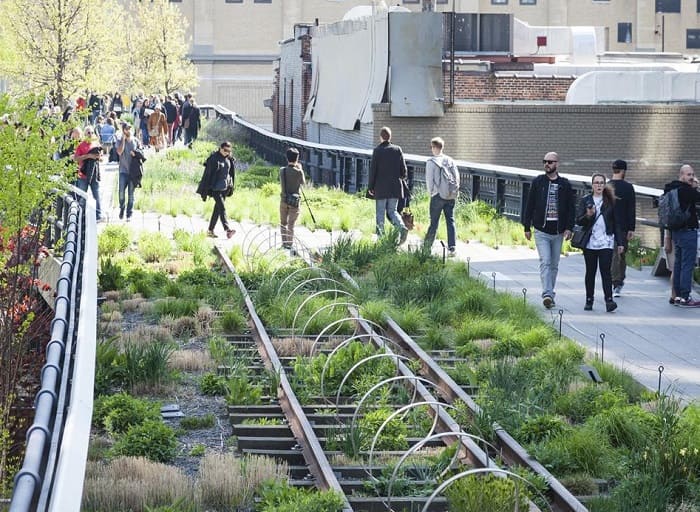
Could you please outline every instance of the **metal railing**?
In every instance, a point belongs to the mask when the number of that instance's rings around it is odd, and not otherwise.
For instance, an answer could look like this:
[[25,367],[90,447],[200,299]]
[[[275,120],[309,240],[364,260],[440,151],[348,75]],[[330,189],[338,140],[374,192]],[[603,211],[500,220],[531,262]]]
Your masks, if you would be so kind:
[[57,241],[62,240],[63,255],[56,284],[55,315],[51,325],[51,337],[46,347],[46,361],[41,372],[41,387],[36,397],[34,421],[28,430],[23,465],[15,477],[10,512],[47,511],[78,512],[80,508],[92,411],[94,380],[97,291],[97,236],[94,201],[75,188],[72,193],[58,197],[56,204],[56,214],[49,233],[49,244],[54,248]]
[[[205,105],[200,107],[207,117],[220,119],[229,123],[251,148],[269,163],[282,165],[286,162],[285,153],[287,148],[294,147],[300,151],[300,160],[314,183],[340,188],[349,193],[355,193],[367,187],[372,150],[367,149],[319,144],[276,134],[246,121],[231,111],[219,105]],[[525,204],[532,180],[544,171],[455,160],[460,172],[462,196],[470,200],[481,200],[493,206],[499,214],[518,221]],[[412,189],[425,186],[425,166],[429,156],[404,154]],[[649,211],[657,198],[664,193],[661,189],[634,185],[641,212]],[[578,197],[591,192],[590,177],[571,174],[561,174],[570,181]],[[640,216],[638,220],[639,224],[658,227],[656,220]]]

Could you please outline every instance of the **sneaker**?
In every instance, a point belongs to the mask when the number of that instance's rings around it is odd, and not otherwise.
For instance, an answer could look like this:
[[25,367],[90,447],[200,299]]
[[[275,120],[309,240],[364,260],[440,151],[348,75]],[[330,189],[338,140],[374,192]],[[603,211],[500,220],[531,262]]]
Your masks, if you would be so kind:
[[207,237],[213,238],[217,238],[217,236],[214,232],[213,230],[208,230],[207,233]]
[[404,228],[402,228],[400,233],[399,244],[400,245],[406,242],[408,234],[408,229]]
[[234,235],[236,231],[234,229],[230,229],[226,231],[226,235],[228,239],[232,238]]
[[122,208],[120,208],[119,214],[119,218],[121,221],[124,217],[124,209]]
[[454,247],[453,247],[448,250],[448,257],[455,257],[456,255],[456,251]]
[[126,220],[126,222],[130,222],[131,220],[131,215],[127,215]]
[[670,297],[669,300],[669,304],[674,305],[675,305],[675,299],[674,297]]
[[544,296],[543,299],[543,304],[545,308],[550,309],[555,305],[553,298],[549,296]]
[[616,310],[617,308],[617,304],[615,301],[611,300],[606,300],[605,305],[606,303],[606,311],[608,312],[612,312]]
[[681,301],[678,305],[682,307],[700,307],[700,301],[692,298],[690,295],[687,299],[681,299]]
[[593,300],[592,298],[588,298],[585,303],[584,310],[587,311],[591,311],[592,309],[593,304]]
[[613,297],[619,298],[620,296],[621,298],[621,291],[623,287],[623,285],[618,285],[613,288]]
[[682,298],[678,296],[677,295],[674,299],[674,304],[676,305],[680,305],[685,299]]

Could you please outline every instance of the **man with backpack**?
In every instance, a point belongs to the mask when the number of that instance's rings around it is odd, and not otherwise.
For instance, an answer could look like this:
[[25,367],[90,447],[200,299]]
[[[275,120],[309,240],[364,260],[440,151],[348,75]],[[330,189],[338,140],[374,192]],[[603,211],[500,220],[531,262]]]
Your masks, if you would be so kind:
[[438,136],[431,140],[431,149],[433,156],[427,161],[425,174],[426,186],[430,199],[429,211],[430,217],[430,224],[424,242],[424,248],[429,251],[434,241],[440,218],[441,213],[444,213],[447,231],[448,253],[451,257],[455,255],[456,243],[454,209],[460,186],[460,177],[458,169],[453,159],[443,153],[444,145],[444,140]]
[[558,155],[554,152],[548,152],[544,157],[543,161],[545,173],[534,178],[530,188],[525,208],[522,214],[522,222],[526,239],[531,240],[531,227],[535,226],[535,242],[539,257],[543,305],[550,310],[555,304],[555,287],[563,239],[570,239],[574,223],[575,209],[575,198],[572,186],[569,181],[558,174]]
[[613,292],[613,297],[620,297],[626,275],[626,254],[628,243],[633,237],[636,226],[636,197],[633,185],[625,180],[627,168],[627,161],[619,159],[613,162],[612,167],[612,179],[608,182],[613,188],[615,195],[615,219],[621,224],[623,233],[625,238],[625,249],[623,252],[613,251],[613,255],[611,269]]
[[700,201],[700,192],[698,188],[693,167],[686,164],[681,166],[678,179],[666,184],[664,188],[665,193],[660,201],[659,208],[660,221],[666,229],[670,229],[675,257],[673,275],[673,288],[677,294],[674,300],[676,305],[686,307],[700,307],[700,301],[692,298],[691,294],[694,268],[697,257],[698,237],[697,238],[698,222],[696,203]]

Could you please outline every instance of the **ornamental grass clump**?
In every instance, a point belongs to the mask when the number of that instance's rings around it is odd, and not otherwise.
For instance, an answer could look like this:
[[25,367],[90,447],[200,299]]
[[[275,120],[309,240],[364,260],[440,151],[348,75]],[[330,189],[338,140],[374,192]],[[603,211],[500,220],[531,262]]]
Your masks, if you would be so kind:
[[238,457],[232,453],[217,453],[209,452],[201,459],[197,481],[198,500],[203,509],[224,512],[253,506],[256,493],[266,481],[286,481],[288,477],[288,468],[287,464],[268,457],[258,456],[248,456]]
[[192,483],[186,475],[178,468],[149,460],[143,457],[118,457],[108,462],[88,462],[83,492],[82,509],[86,512],[120,512],[126,510],[134,512],[147,512],[151,507],[166,506],[177,502],[194,504],[194,492]]

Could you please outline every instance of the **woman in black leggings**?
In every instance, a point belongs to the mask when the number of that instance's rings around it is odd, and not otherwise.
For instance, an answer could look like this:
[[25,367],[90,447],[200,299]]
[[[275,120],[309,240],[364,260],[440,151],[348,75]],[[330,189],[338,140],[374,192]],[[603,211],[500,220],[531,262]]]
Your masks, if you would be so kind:
[[595,276],[599,266],[607,312],[612,312],[618,307],[612,296],[612,289],[611,266],[613,250],[620,252],[624,250],[625,239],[622,235],[621,225],[615,220],[614,207],[615,196],[611,188],[606,186],[606,179],[604,175],[597,173],[592,175],[592,184],[593,192],[582,198],[579,203],[576,215],[576,223],[590,230],[590,236],[583,251],[586,269],[585,276],[586,300],[584,310],[588,311],[592,310],[594,299]]

